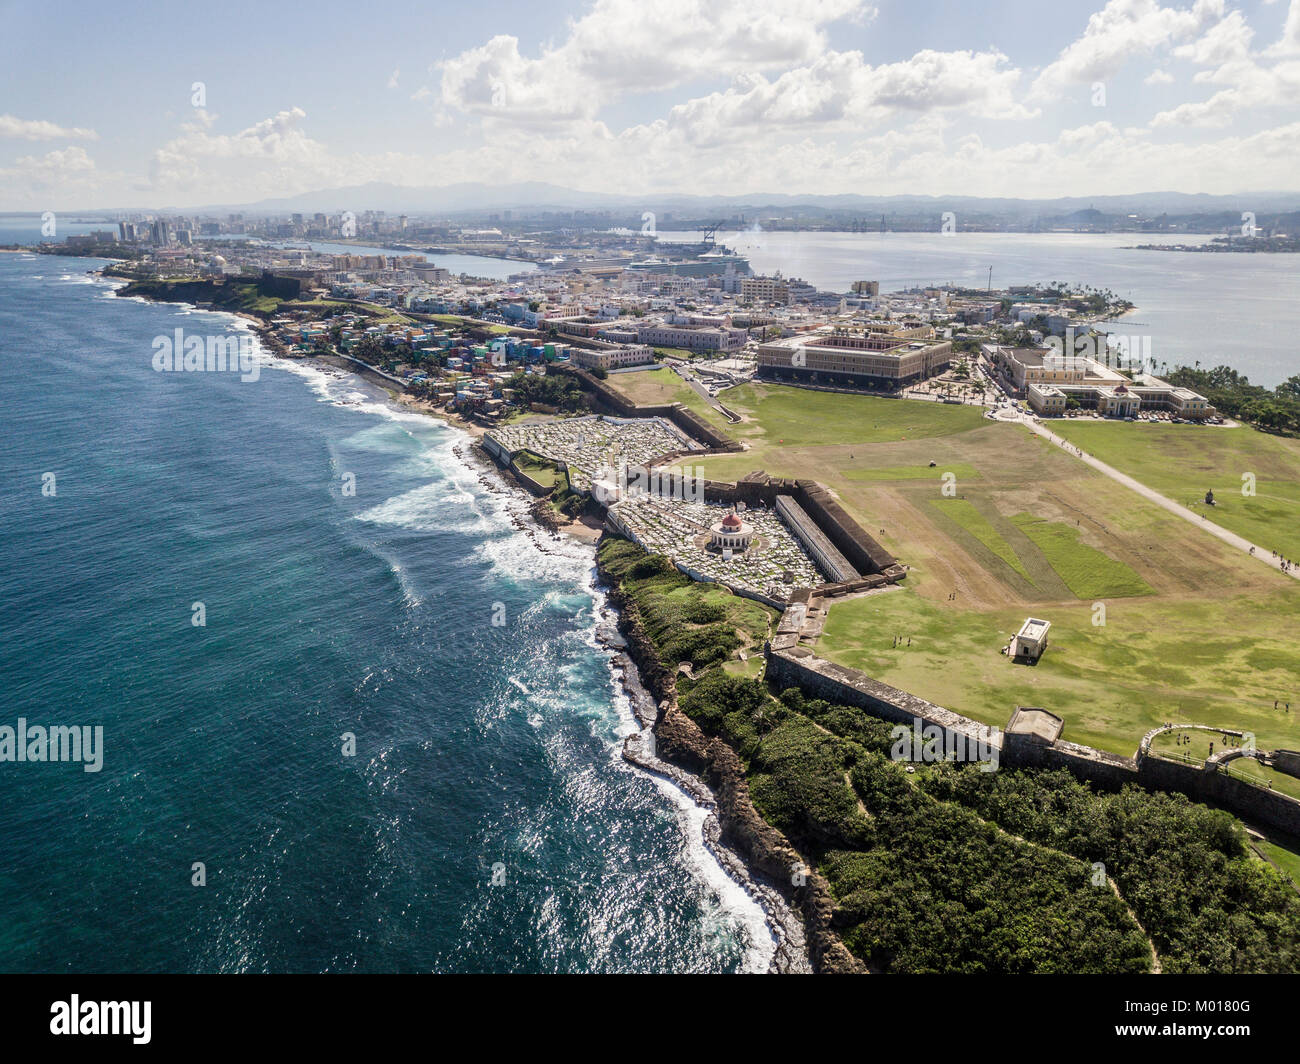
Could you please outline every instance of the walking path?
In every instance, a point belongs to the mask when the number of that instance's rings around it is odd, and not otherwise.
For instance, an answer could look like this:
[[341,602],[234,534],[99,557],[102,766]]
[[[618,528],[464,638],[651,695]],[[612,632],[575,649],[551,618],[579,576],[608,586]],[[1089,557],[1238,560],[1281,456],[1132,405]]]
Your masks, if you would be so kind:
[[1300,579],[1300,566],[1294,565],[1288,570],[1282,570],[1281,559],[1243,537],[1209,521],[1206,517],[1160,494],[1144,484],[1079,449],[1073,444],[1052,432],[1036,420],[1022,415],[1015,419],[1032,431],[1058,446],[1088,465],[1169,512],[1203,529],[1228,544],[1295,579]]

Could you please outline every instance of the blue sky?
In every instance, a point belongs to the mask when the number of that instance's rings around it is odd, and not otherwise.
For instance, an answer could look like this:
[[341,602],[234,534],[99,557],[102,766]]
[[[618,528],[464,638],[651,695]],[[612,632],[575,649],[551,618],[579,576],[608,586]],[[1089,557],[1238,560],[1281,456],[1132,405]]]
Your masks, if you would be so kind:
[[381,180],[406,185],[540,181],[605,192],[842,192],[1057,196],[1165,190],[1225,193],[1300,187],[1300,0],[1139,0],[959,3],[948,0],[656,0],[590,0],[584,3],[326,3],[303,8],[237,2],[218,5],[9,3],[0,8],[0,208],[159,207],[241,202]]

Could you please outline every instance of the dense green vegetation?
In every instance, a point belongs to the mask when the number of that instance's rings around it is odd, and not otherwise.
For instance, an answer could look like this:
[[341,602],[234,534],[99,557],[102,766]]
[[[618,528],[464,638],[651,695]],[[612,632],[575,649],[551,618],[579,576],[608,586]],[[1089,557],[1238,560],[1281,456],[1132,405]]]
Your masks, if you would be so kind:
[[1287,435],[1300,435],[1300,376],[1293,376],[1273,390],[1250,383],[1247,377],[1227,366],[1218,366],[1211,369],[1200,369],[1199,364],[1195,367],[1181,366],[1164,376],[1171,383],[1190,388],[1201,393],[1223,414],[1242,420],[1266,431]]
[[221,283],[196,279],[171,281],[159,280],[134,280],[120,293],[125,296],[137,296],[173,302],[210,303],[215,307],[223,310],[267,316],[276,312],[284,299],[264,289],[263,283],[256,280],[241,281],[229,280]]
[[1242,825],[1228,813],[1193,803],[1181,795],[1151,793],[1130,785],[1118,794],[1097,793],[1065,772],[981,772],[941,765],[923,778],[922,787],[938,799],[958,802],[1013,833],[1104,867],[1156,946],[1165,972],[1293,972],[1300,968],[1300,898],[1281,873],[1249,856]]
[[[137,261],[145,257],[145,250],[137,246],[113,241],[105,244],[95,244],[90,246],[61,244],[44,244],[35,249],[41,253],[59,256],[117,259]],[[21,247],[21,245],[8,245],[12,247]]]
[[587,401],[577,378],[563,373],[549,373],[544,376],[520,372],[511,377],[505,387],[513,389],[517,400],[523,404],[541,404],[566,412],[586,411]]
[[681,708],[708,733],[722,736],[742,756],[756,810],[791,839],[827,879],[838,901],[833,920],[849,950],[875,968],[891,972],[1142,972],[1148,970],[1150,950],[1139,928],[1110,889],[1092,885],[1089,866],[1074,857],[1017,839],[954,803],[938,801],[915,786],[902,765],[890,760],[890,726],[855,709],[806,698],[793,689],[775,701],[761,682],[710,671],[693,683],[681,680]]
[[708,735],[719,737],[738,752],[757,812],[786,835],[828,882],[836,900],[832,923],[849,949],[875,969],[892,972],[1141,972],[1151,969],[1153,943],[1164,971],[1288,971],[1300,966],[1300,900],[1285,877],[1248,852],[1240,824],[1230,815],[1172,796],[1129,787],[1119,794],[1099,793],[1062,772],[1001,770],[989,773],[952,764],[923,765],[914,773],[892,758],[892,726],[864,712],[787,690],[775,699],[763,682],[718,668],[733,645],[721,612],[726,601],[761,609],[677,574],[670,562],[621,539],[606,539],[599,548],[603,566],[634,602],[661,662],[674,672],[677,661],[692,660],[695,678],[678,676],[679,707]]
[[667,557],[649,554],[627,540],[609,539],[601,544],[601,560],[607,571],[616,576],[627,592],[634,595],[647,631],[665,667],[675,671],[679,663],[690,662],[695,670],[727,661],[735,652],[748,644],[762,646],[775,612],[755,602],[737,597],[719,585],[698,584],[679,572]]

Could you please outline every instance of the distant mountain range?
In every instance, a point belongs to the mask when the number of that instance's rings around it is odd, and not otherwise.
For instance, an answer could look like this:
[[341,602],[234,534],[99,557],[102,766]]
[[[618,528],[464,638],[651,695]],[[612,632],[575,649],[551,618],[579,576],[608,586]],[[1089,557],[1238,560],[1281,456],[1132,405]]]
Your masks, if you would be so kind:
[[769,214],[775,211],[814,217],[859,212],[870,215],[953,210],[1012,219],[1059,218],[1079,212],[1096,211],[1098,219],[1135,214],[1150,216],[1165,213],[1181,215],[1223,212],[1300,211],[1300,192],[1260,191],[1229,195],[1190,194],[1170,191],[1105,196],[1028,199],[999,197],[842,194],[822,195],[771,193],[719,196],[672,194],[632,195],[582,191],[541,182],[488,185],[472,183],[417,187],[376,182],[324,190],[242,204],[214,204],[203,207],[159,208],[187,214],[241,211],[250,213],[325,212],[377,210],[392,213],[451,215],[511,210],[568,212],[578,210],[625,212],[631,215],[646,211],[700,217]]

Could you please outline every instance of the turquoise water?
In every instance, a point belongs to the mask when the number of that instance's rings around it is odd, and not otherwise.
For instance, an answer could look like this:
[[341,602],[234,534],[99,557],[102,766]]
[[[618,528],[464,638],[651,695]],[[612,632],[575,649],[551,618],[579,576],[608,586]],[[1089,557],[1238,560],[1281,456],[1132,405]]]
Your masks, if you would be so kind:
[[[231,317],[117,298],[83,274],[93,260],[0,254],[0,472],[6,489],[0,499],[0,660],[7,696],[0,724],[104,725],[103,771],[88,774],[75,764],[0,763],[0,898],[0,971],[725,971],[766,966],[772,944],[756,908],[701,850],[699,812],[668,786],[622,763],[617,743],[635,728],[605,652],[594,642],[591,550],[519,530],[523,503],[481,483],[461,433],[427,417],[397,411],[357,379],[266,360],[255,382],[227,373],[154,373],[151,340],[177,329],[216,335],[234,327]],[[42,495],[43,473],[55,473],[56,496]],[[205,864],[206,886],[192,885],[195,861]],[[343,756],[345,732],[356,734],[356,756]],[[200,601],[207,625],[190,623]]]

